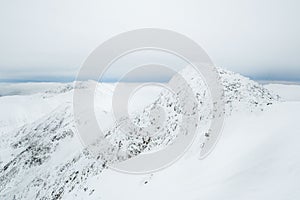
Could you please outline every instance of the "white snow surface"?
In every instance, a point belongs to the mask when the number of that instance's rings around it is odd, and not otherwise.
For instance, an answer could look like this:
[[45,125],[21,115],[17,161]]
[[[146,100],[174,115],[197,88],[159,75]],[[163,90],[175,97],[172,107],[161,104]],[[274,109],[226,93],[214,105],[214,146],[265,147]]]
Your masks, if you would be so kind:
[[[270,85],[265,88],[257,83],[235,73],[219,69],[220,76],[225,89],[224,98],[226,105],[226,117],[221,137],[213,152],[203,160],[199,159],[201,144],[196,140],[185,156],[173,165],[161,171],[146,175],[133,175],[120,173],[107,168],[105,160],[97,160],[84,149],[77,136],[72,112],[72,92],[74,88],[73,84],[54,84],[50,89],[18,95],[0,97],[0,199],[10,200],[29,199],[97,199],[112,200],[119,199],[180,200],[184,199],[227,200],[253,199],[260,200],[270,199],[275,200],[295,200],[300,199],[300,144],[300,125],[299,121],[300,99],[294,95],[300,92],[298,87],[277,85]],[[99,109],[97,119],[107,125],[106,129],[114,130],[114,124],[109,113],[111,105],[109,101],[114,85],[107,84],[98,87],[96,93],[96,109]],[[167,95],[162,95],[160,101],[167,103],[171,101]],[[87,89],[92,82],[84,82],[81,89]],[[166,138],[162,138],[151,145],[162,144]],[[283,97],[278,99],[276,92]],[[149,90],[145,96],[149,97]]]
[[276,84],[272,83],[274,84],[269,84],[265,85],[266,88],[272,91],[282,97],[284,100],[289,101],[300,101],[300,85],[280,84]]

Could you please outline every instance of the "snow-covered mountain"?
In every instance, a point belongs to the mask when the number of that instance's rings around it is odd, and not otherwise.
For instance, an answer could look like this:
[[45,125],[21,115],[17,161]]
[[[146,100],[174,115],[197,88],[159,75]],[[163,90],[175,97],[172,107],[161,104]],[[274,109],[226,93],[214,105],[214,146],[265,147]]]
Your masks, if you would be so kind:
[[[296,199],[300,197],[296,179],[300,177],[299,165],[300,160],[293,157],[299,149],[295,142],[298,137],[295,133],[296,128],[289,129],[286,135],[280,132],[291,125],[300,126],[294,122],[298,113],[294,112],[300,107],[300,103],[296,102],[282,102],[277,96],[261,85],[242,76],[222,69],[218,69],[224,89],[224,98],[226,119],[222,138],[213,153],[207,158],[203,160],[198,159],[201,151],[202,139],[196,140],[193,145],[181,160],[165,170],[153,174],[136,176],[123,174],[107,169],[107,163],[111,161],[109,156],[99,156],[97,159],[82,147],[76,131],[73,113],[72,96],[74,86],[70,84],[52,88],[47,91],[24,96],[5,96],[0,98],[1,108],[8,109],[1,113],[0,167],[0,199],[143,199],[265,199],[271,197],[275,199]],[[133,137],[131,133],[119,137],[118,128],[121,122],[113,122],[109,113],[111,105],[108,100],[114,89],[114,85],[104,84],[97,86],[96,99],[98,112],[97,119],[105,123],[106,136],[117,143],[122,143],[119,148],[127,149],[127,157],[136,155],[143,150],[149,150],[171,144],[180,126],[177,119],[178,115],[177,103],[168,92],[162,92],[158,99],[139,113],[134,113],[133,117],[136,123],[148,123],[152,121],[143,119],[157,105],[167,107],[169,117],[162,127],[162,135],[153,138]],[[199,81],[190,70],[183,72],[191,81],[200,95],[197,101],[206,100],[207,94]],[[207,128],[205,116],[209,116],[209,107],[205,104],[197,108],[203,116],[202,121],[203,129]],[[96,82],[82,82],[80,89],[84,90],[89,89],[89,85]],[[21,108],[9,111],[8,106],[13,103]],[[292,119],[286,116],[286,112],[291,115]],[[280,182],[283,187],[279,190],[280,184],[276,182]],[[278,118],[273,114],[279,114]],[[276,192],[271,193],[274,188]]]

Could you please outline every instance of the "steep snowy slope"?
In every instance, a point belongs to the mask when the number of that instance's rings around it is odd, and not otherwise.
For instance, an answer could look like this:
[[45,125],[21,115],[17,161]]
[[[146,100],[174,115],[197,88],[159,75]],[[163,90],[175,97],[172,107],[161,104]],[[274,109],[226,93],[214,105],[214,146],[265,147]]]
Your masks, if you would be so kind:
[[203,160],[199,160],[197,155],[185,157],[177,163],[164,171],[148,175],[140,176],[134,176],[120,173],[105,169],[98,179],[90,179],[88,185],[95,187],[97,192],[102,199],[156,199],[160,200],[169,199],[194,199],[217,200],[221,199],[232,200],[248,199],[297,200],[300,196],[300,188],[299,184],[300,174],[300,161],[299,156],[300,148],[298,142],[300,138],[300,126],[298,122],[299,116],[300,102],[285,103],[277,103],[267,108],[262,112],[249,115],[235,113],[226,120],[222,137],[212,154]]
[[[0,109],[3,114],[0,117],[0,137],[2,133],[6,133],[21,126],[26,124],[31,123],[52,112],[55,108],[68,102],[72,102],[73,89],[74,89],[73,83],[22,83],[24,84],[19,83],[15,84],[0,84],[0,87],[3,91],[4,96],[0,97]],[[103,110],[107,110],[107,100],[102,98],[110,95],[110,94],[113,89],[113,84],[102,84],[98,89],[97,97],[98,105],[99,109]],[[79,87],[83,89],[89,87],[89,85],[93,83],[92,81],[88,81],[80,84]],[[16,93],[14,92],[13,95],[9,95],[9,88],[12,87],[12,91],[19,91]]]
[[[278,121],[282,118],[270,118],[279,109],[281,113],[290,112],[291,105],[285,106],[276,100],[279,98],[260,85],[248,79],[237,74],[219,69],[221,79],[225,89],[224,97],[226,104],[227,119],[222,139],[215,152],[203,161],[198,160],[201,143],[196,142],[184,158],[174,165],[161,172],[147,176],[133,176],[125,175],[106,169],[107,158],[99,157],[97,161],[82,147],[77,136],[73,116],[72,103],[67,101],[67,97],[62,101],[61,105],[48,114],[18,129],[6,133],[0,144],[1,152],[0,167],[0,199],[100,199],[115,199],[119,198],[130,199],[154,199],[182,199],[215,198],[218,191],[224,191],[222,197],[226,199],[239,199],[240,196],[234,194],[234,184],[240,184],[241,181],[249,176],[253,177],[252,182],[246,181],[242,187],[251,189],[245,192],[251,194],[251,190],[263,192],[263,187],[250,185],[256,181],[253,173],[257,172],[259,181],[261,168],[254,166],[260,162],[268,162],[264,159],[277,159],[272,150],[270,155],[267,148],[270,144],[274,148],[282,135],[274,136],[274,141],[272,135],[275,129],[270,128],[270,120]],[[152,140],[149,146],[163,145],[171,141],[170,136],[176,136],[174,127],[161,127],[168,132],[165,136]],[[156,103],[167,105],[172,99],[166,94],[162,94]],[[134,143],[124,143],[127,149],[132,144],[141,149],[146,147],[139,146],[141,138],[135,138]],[[296,150],[294,146],[288,146],[290,141],[285,141],[284,151]],[[67,96],[72,93],[64,92],[51,93],[52,99],[62,94]],[[283,193],[292,192],[295,188],[286,187]],[[116,127],[111,127],[111,135],[117,133]],[[298,160],[292,160],[290,167],[294,168]],[[263,193],[257,193],[257,199],[265,197]],[[290,131],[288,137],[293,139],[295,132]],[[272,170],[272,166],[266,165],[266,170]],[[106,115],[102,113],[98,120],[103,119]],[[42,95],[49,99],[49,92]],[[293,174],[297,176],[299,171],[294,170]],[[282,131],[279,121],[277,129]],[[104,92],[100,86],[98,93]],[[272,181],[266,177],[263,181]],[[103,93],[107,94],[113,87]],[[126,137],[121,141],[128,141]],[[71,87],[66,91],[72,91]],[[170,119],[176,121],[176,117]],[[177,191],[171,194],[171,190]],[[133,156],[137,153],[132,151]],[[192,78],[193,73],[189,73]],[[263,148],[264,143],[267,147]],[[248,166],[249,161],[252,165]],[[85,89],[89,86],[81,88]]]
[[0,97],[0,109],[3,114],[0,115],[0,133],[7,132],[19,127],[25,124],[31,123],[52,111],[58,106],[63,103],[71,99],[66,96],[71,95],[62,94],[47,98],[44,97],[46,93],[37,93],[39,94],[27,95],[22,95],[6,96]]

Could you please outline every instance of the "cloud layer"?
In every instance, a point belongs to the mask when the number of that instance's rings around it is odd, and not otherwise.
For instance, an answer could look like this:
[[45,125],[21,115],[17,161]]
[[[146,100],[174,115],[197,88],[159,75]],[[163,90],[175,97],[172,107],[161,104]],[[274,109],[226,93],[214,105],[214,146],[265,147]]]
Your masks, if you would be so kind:
[[91,51],[104,41],[117,34],[134,29],[150,27],[170,29],[186,35],[200,44],[212,58],[216,65],[259,79],[269,79],[292,80],[300,79],[300,26],[298,20],[300,16],[298,9],[300,5],[299,0],[269,0],[237,1],[231,0],[227,1],[215,0],[208,1],[190,0],[142,1],[138,0],[128,1],[99,1],[94,0],[90,1],[78,0],[68,1],[64,0],[44,1],[31,0],[25,1],[11,1],[5,0],[0,2],[0,22],[1,26],[0,37],[0,80],[73,80],[81,64]]

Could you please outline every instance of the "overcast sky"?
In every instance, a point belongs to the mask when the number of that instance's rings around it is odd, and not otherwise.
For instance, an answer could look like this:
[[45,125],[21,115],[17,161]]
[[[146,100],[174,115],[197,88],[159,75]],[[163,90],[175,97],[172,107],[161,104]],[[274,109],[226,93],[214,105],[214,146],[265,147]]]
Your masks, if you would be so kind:
[[170,29],[186,35],[201,45],[206,51],[216,65],[259,79],[288,80],[300,80],[300,11],[300,0],[294,0],[181,0],[151,0],[147,1],[139,0],[130,1],[118,0],[95,0],[91,1],[85,0],[53,0],[49,1],[33,0],[0,0],[0,80],[25,80],[48,81],[56,80],[63,81],[73,80],[81,64],[91,51],[104,41],[117,34],[134,29],[148,27]]

